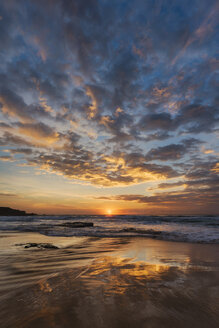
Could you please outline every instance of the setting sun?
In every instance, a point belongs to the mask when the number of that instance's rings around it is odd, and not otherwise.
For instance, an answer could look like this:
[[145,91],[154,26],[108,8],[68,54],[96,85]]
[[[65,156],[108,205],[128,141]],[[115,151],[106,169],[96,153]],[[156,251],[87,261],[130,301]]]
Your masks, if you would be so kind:
[[106,212],[107,215],[112,215],[112,210],[111,209],[107,209]]

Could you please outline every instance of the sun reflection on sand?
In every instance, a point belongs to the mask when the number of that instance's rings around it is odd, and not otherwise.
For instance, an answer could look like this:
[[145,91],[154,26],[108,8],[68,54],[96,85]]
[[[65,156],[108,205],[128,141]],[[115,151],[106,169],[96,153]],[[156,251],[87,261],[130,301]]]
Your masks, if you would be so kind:
[[[4,241],[6,251],[2,256],[0,264],[5,264],[1,273],[0,280],[2,291],[0,295],[0,327],[28,328],[33,327],[39,328],[56,327],[69,328],[74,324],[74,328],[93,328],[160,327],[164,328],[175,327],[181,328],[188,327],[216,327],[219,311],[216,295],[219,295],[217,245],[201,245],[165,242],[157,240],[118,238],[111,239],[97,238],[80,238],[70,246],[65,237],[61,239],[59,245],[64,247],[53,250],[37,250],[14,248],[14,235],[9,235]],[[49,242],[51,237],[35,235],[38,240]],[[22,238],[28,241],[33,238],[35,234],[24,234]],[[7,251],[10,247],[12,253],[9,258]],[[58,242],[59,238],[54,238],[53,242]],[[200,253],[203,259],[200,263]]]
[[[208,323],[210,327],[214,327],[214,315],[218,315],[218,310],[214,303],[214,294],[209,291],[206,295],[206,289],[211,281],[211,287],[216,283],[216,276],[204,271],[205,282],[198,279],[203,273],[201,269],[187,270],[167,265],[149,264],[141,261],[133,263],[131,259],[119,257],[104,256],[104,257],[93,261],[91,265],[82,268],[68,270],[59,276],[51,277],[43,289],[41,284],[32,291],[35,299],[43,299],[42,307],[38,307],[38,316],[50,327],[59,320],[68,323],[74,321],[74,327],[86,327],[91,326],[96,328],[105,327],[149,327],[144,324],[151,323],[151,327],[168,327],[176,326],[183,327],[179,322],[183,322],[186,327],[194,313],[198,313],[194,327],[202,327],[201,323]],[[60,307],[54,311],[53,297],[59,300]],[[47,286],[51,286],[52,291],[48,293]],[[209,312],[212,307],[215,312]],[[36,312],[33,318],[37,318]]]

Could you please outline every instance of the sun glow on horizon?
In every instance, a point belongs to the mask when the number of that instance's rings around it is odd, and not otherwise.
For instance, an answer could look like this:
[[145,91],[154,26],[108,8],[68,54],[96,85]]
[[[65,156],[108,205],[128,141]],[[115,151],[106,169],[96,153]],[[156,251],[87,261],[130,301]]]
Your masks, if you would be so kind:
[[113,213],[111,209],[107,209],[106,211],[106,215],[112,215],[112,213]]

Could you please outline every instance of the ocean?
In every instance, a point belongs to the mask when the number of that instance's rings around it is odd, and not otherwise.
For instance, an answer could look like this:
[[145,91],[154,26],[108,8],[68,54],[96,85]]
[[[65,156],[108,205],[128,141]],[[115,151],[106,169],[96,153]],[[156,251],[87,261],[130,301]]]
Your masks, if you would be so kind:
[[[49,236],[61,236],[65,237],[76,236],[112,237],[140,237],[157,239],[162,240],[198,243],[219,243],[219,216],[139,216],[127,215],[101,216],[79,215],[68,216],[64,215],[62,216],[4,216],[0,217],[0,231],[4,231],[37,232]],[[92,222],[94,226],[90,227],[75,228],[63,225],[74,222]]]

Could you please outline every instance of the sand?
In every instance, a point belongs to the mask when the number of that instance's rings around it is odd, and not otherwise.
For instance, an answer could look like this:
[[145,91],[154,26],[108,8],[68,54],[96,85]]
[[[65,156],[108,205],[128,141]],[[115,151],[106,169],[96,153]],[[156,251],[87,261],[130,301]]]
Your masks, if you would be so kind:
[[[180,243],[161,241],[143,238],[114,238],[72,237],[49,237],[34,233],[16,233],[6,232],[0,234],[0,328],[54,327],[59,328],[98,327],[144,327],[148,328],[161,327],[176,328],[219,327],[219,245]],[[25,249],[23,245],[18,246],[15,244],[24,244],[29,242],[40,243],[51,243],[60,249],[43,249],[33,248]]]

